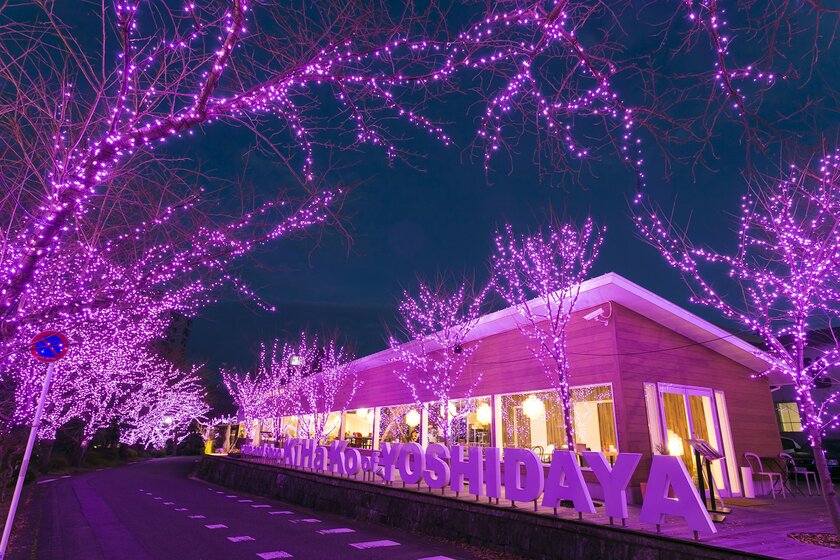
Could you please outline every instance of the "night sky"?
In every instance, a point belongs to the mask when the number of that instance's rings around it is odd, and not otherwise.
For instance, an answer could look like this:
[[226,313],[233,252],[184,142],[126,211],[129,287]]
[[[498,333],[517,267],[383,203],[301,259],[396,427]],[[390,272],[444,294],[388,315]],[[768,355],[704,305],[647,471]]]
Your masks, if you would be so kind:
[[[349,195],[342,212],[351,240],[330,229],[319,237],[277,241],[241,265],[239,273],[276,312],[271,313],[229,294],[222,294],[220,302],[203,310],[193,324],[188,350],[191,361],[207,364],[212,372],[224,365],[251,366],[259,341],[294,336],[302,329],[335,334],[362,356],[386,347],[386,326],[395,321],[395,303],[402,289],[415,287],[417,275],[427,278],[439,272],[475,274],[476,281],[485,281],[494,228],[508,221],[520,230],[539,228],[548,212],[579,220],[589,215],[609,229],[594,274],[615,272],[712,321],[726,326],[714,312],[689,304],[687,288],[659,254],[640,240],[631,221],[629,202],[635,193],[636,179],[631,171],[617,163],[613,153],[603,152],[579,176],[562,184],[550,179],[541,183],[533,159],[533,139],[523,138],[511,160],[496,161],[496,170],[485,176],[480,156],[471,157],[468,147],[474,136],[476,110],[466,98],[450,102],[439,112],[459,146],[446,148],[416,132],[407,145],[420,155],[409,164],[389,163],[381,151],[366,148],[342,155],[350,165],[335,178],[345,183],[364,182]],[[674,160],[669,174],[650,137],[643,137],[648,147],[646,170],[650,181],[645,196],[674,213],[677,223],[690,223],[695,242],[731,249],[739,199],[747,189],[743,174],[746,151],[740,126],[731,122],[715,129],[715,155],[707,154],[708,167]],[[800,108],[807,98],[819,97],[840,73],[838,57],[823,56],[809,82],[780,82],[768,95],[762,110],[776,116]],[[254,139],[246,131],[213,130],[195,147],[220,175],[240,174],[243,155]],[[808,115],[809,124],[791,125],[803,135],[797,141],[804,150],[818,151],[822,135],[836,129],[838,113],[830,102]],[[250,183],[281,189],[288,177],[258,156],[251,156],[247,172]],[[770,172],[779,161],[777,149],[754,158],[756,168]],[[650,48],[649,40],[640,36],[632,48]],[[677,149],[687,155],[694,148],[690,146]]]

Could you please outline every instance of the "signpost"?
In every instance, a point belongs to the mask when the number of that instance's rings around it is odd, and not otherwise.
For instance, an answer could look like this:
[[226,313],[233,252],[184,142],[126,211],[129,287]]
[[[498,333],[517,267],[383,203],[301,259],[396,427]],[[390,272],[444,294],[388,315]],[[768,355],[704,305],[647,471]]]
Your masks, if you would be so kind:
[[23,458],[0,544],[0,560],[6,557],[5,556],[19,500],[38,430],[40,424],[56,361],[64,357],[67,351],[68,343],[67,339],[63,334],[53,331],[45,331],[32,338],[29,349],[37,361],[48,363],[47,371]]

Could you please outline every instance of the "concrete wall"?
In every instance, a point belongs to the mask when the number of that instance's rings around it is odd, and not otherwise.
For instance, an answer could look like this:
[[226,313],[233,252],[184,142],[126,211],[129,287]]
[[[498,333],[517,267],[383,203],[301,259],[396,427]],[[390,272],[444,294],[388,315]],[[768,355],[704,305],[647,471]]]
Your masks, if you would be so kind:
[[477,502],[471,502],[306,472],[222,457],[204,456],[198,467],[197,476],[203,480],[236,490],[264,496],[327,512],[381,523],[408,530],[538,559],[591,560],[602,558],[613,560],[684,560],[690,559],[729,560],[767,557],[747,554],[625,529],[615,529],[583,522],[549,517],[524,510],[504,509]]

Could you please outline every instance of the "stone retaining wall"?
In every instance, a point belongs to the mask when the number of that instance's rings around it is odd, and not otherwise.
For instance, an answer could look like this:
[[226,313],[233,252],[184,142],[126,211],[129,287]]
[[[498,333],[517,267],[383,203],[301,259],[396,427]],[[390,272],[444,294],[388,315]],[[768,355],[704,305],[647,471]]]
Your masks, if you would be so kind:
[[599,559],[622,560],[668,560],[703,559],[726,560],[767,557],[669,538],[652,534],[535,514],[524,509],[499,508],[485,503],[460,500],[393,487],[382,486],[354,480],[225,457],[204,456],[197,468],[197,478],[236,490],[272,498],[318,510],[380,523],[415,532],[427,534],[538,559],[589,560]]

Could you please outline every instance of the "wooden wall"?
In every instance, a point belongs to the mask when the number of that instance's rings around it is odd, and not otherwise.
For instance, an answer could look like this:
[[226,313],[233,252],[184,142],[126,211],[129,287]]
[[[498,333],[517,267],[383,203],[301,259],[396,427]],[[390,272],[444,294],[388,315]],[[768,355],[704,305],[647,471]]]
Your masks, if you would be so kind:
[[613,319],[621,378],[621,391],[616,412],[619,432],[625,434],[627,445],[621,450],[645,453],[639,471],[646,472],[650,460],[651,448],[643,386],[645,382],[661,382],[709,388],[724,391],[737,463],[744,466],[743,453],[749,451],[765,456],[776,456],[781,450],[781,443],[769,386],[766,380],[750,379],[752,372],[747,368],[620,305],[613,304]]
[[[530,341],[515,329],[491,336],[482,340],[454,393],[453,398],[463,395],[469,389],[476,375],[481,375],[481,380],[473,392],[474,397],[547,389],[551,387],[550,381],[529,349]],[[596,322],[586,321],[582,318],[589,310],[582,310],[575,313],[568,327],[572,385],[616,382],[618,378],[618,363],[614,353],[615,338],[611,328]],[[413,402],[410,392],[399,379],[396,372],[400,364],[386,364],[358,372],[362,384],[349,408],[369,407]]]

